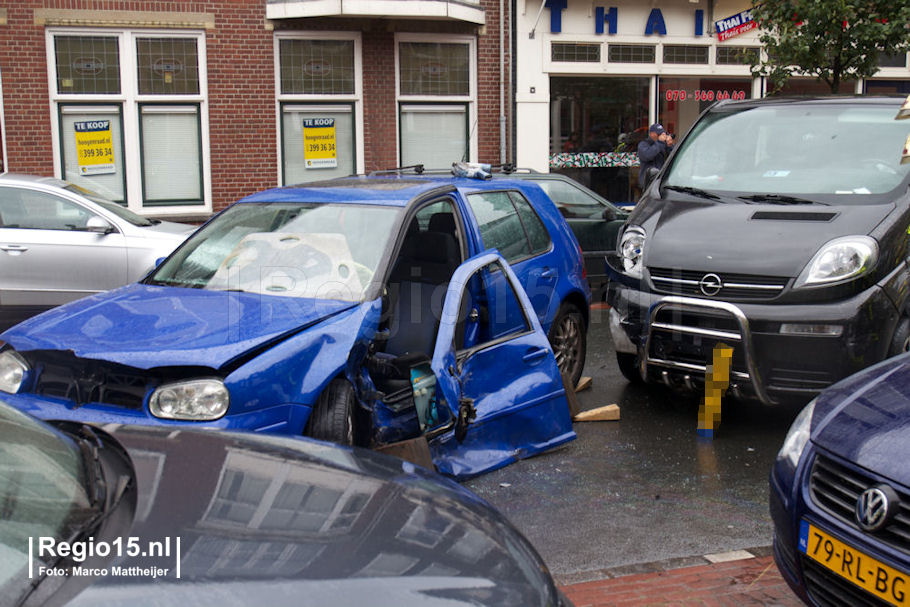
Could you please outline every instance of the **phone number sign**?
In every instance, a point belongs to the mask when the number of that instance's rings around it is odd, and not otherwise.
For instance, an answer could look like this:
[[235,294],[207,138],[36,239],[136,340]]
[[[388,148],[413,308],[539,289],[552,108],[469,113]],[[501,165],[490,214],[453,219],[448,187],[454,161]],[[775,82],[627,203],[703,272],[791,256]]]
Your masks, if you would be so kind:
[[335,118],[303,118],[304,153],[305,169],[332,168],[337,168],[336,134]]
[[74,122],[76,150],[79,174],[88,176],[95,175],[116,173],[111,132],[110,120],[96,120],[92,121]]

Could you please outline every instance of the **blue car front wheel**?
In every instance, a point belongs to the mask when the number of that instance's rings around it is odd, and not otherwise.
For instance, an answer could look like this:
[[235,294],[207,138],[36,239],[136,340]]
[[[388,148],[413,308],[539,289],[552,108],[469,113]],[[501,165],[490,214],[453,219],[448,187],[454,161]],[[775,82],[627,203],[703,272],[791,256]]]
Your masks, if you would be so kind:
[[350,446],[355,444],[355,422],[356,398],[353,387],[346,379],[338,377],[332,380],[319,397],[311,413],[304,434],[310,437]]

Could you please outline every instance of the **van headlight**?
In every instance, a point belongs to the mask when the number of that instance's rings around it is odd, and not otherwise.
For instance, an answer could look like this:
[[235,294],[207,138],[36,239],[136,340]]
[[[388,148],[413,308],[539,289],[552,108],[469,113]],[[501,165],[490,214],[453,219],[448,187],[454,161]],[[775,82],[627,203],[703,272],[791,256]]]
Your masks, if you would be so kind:
[[150,398],[149,405],[150,412],[156,417],[168,419],[199,421],[211,421],[224,416],[228,409],[230,400],[227,388],[220,379],[198,379],[162,385],[155,390]]
[[777,456],[777,460],[787,462],[791,470],[795,470],[808,442],[810,437],[811,425],[816,400],[814,398],[798,415],[792,424],[791,427]]
[[29,368],[27,362],[16,352],[8,349],[0,353],[0,390],[7,393],[14,394],[18,392],[22,385]]
[[794,288],[836,282],[856,277],[874,266],[878,256],[878,247],[875,240],[867,236],[849,236],[834,239],[822,246],[805,268],[797,279]]
[[622,259],[624,272],[628,275],[634,278],[642,279],[642,267],[643,249],[646,237],[646,234],[643,228],[636,226],[631,226],[626,229],[621,238],[620,245],[620,255]]

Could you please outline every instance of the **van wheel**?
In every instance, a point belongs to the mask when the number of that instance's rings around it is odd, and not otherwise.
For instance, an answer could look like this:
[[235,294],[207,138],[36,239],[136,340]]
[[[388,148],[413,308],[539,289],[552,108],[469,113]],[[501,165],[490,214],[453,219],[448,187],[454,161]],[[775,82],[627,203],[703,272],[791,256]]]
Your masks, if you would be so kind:
[[565,303],[560,306],[548,333],[548,339],[553,349],[559,371],[570,380],[572,387],[577,386],[583,372],[586,355],[586,330],[583,316],[577,307],[572,304]]
[[639,360],[636,354],[620,352],[616,352],[616,357],[618,366],[623,376],[632,384],[643,384],[644,380],[642,379],[639,367]]
[[310,415],[304,434],[313,438],[350,446],[355,444],[354,438],[356,399],[352,385],[345,378],[336,378],[330,382],[320,395]]
[[906,352],[910,352],[910,317],[906,316],[902,316],[898,322],[897,326],[893,335],[890,347],[889,346],[888,357],[895,356]]

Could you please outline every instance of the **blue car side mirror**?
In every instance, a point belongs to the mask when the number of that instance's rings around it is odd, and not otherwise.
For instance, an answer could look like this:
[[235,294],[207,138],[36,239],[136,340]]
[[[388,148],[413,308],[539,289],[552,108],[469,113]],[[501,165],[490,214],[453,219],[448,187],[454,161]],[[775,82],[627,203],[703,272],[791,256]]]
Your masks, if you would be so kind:
[[161,265],[161,263],[165,261],[168,258],[166,257],[161,257],[157,259],[156,258],[154,265],[155,269],[156,268]]

